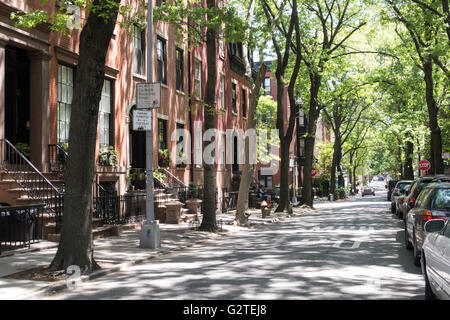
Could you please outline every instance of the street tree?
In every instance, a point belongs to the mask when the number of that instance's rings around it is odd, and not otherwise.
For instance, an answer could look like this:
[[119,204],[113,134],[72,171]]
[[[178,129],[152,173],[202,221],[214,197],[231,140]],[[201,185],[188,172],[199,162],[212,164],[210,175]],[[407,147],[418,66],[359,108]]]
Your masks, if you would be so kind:
[[38,9],[32,10],[28,13],[18,12],[12,14],[11,18],[15,21],[17,26],[33,28],[42,23],[47,23],[52,31],[69,35],[70,31],[68,27],[74,24],[73,17],[66,12],[70,5],[76,5],[87,13],[87,17],[81,27],[79,47],[79,57],[74,82],[72,106],[70,120],[69,142],[68,151],[70,155],[67,161],[64,202],[64,214],[62,224],[61,236],[57,252],[50,267],[55,270],[65,270],[72,265],[77,265],[85,272],[91,272],[97,267],[93,255],[92,218],[92,185],[94,177],[95,152],[97,133],[99,105],[104,79],[106,54],[120,12],[122,19],[121,26],[128,28],[141,17],[146,15],[142,13],[143,7],[135,8],[128,6],[121,5],[119,0],[61,0],[57,11]]
[[[426,101],[428,112],[428,116],[431,144],[431,172],[435,174],[440,173],[444,173],[444,164],[442,158],[442,144],[441,129],[439,125],[439,112],[440,106],[437,101],[435,91],[437,86],[435,65],[442,69],[446,74],[448,79],[449,73],[445,63],[440,59],[448,57],[449,45],[448,38],[443,38],[445,26],[442,19],[436,19],[436,16],[428,9],[433,8],[437,11],[436,1],[410,1],[386,0],[388,5],[389,10],[385,17],[389,21],[394,21],[403,27],[403,29],[397,28],[396,32],[405,47],[411,48],[414,53],[411,57],[415,64],[422,70],[426,93]],[[428,3],[428,7],[424,5]]]

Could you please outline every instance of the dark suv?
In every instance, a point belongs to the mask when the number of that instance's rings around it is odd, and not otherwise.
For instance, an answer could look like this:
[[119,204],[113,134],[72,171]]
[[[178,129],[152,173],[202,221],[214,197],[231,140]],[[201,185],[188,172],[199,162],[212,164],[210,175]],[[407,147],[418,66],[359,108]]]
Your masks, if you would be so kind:
[[415,206],[407,214],[405,226],[405,244],[407,249],[414,249],[414,263],[418,266],[420,266],[420,254],[425,237],[424,230],[424,224],[428,221],[434,219],[441,219],[446,220],[450,219],[450,183],[446,182],[440,183],[430,183],[421,191],[415,203]]
[[391,201],[391,196],[392,192],[395,187],[396,183],[400,180],[389,180],[387,183],[386,187],[387,189],[387,201]]
[[404,222],[406,220],[406,216],[410,209],[414,207],[415,202],[418,196],[424,187],[435,179],[435,176],[424,176],[416,179],[411,186],[411,187],[405,198],[400,211],[399,212],[399,218],[403,218]]

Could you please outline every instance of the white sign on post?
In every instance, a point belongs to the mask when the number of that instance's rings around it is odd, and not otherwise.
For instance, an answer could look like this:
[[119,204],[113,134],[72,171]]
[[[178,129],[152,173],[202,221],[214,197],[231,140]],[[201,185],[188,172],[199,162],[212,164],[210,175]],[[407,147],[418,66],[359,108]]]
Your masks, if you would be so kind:
[[132,116],[133,122],[133,130],[136,131],[150,131],[152,126],[152,111],[150,110],[133,110],[133,118]]
[[136,83],[136,109],[153,109],[161,107],[161,85],[160,81],[155,83]]

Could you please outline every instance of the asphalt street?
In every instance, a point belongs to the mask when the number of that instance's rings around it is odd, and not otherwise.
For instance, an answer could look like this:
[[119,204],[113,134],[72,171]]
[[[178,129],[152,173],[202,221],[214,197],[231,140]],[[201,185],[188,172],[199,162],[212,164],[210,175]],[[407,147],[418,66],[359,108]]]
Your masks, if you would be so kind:
[[386,201],[384,182],[378,182],[375,196],[356,197],[350,200],[315,204],[315,210],[278,224],[267,225],[250,231],[226,237],[199,247],[194,247],[178,253],[93,280],[51,296],[46,299],[206,299],[210,300],[227,299],[267,299],[274,300],[315,299],[319,300],[328,299],[424,299],[424,283],[420,268],[413,265],[411,252],[403,247],[403,222],[390,213],[390,202]]

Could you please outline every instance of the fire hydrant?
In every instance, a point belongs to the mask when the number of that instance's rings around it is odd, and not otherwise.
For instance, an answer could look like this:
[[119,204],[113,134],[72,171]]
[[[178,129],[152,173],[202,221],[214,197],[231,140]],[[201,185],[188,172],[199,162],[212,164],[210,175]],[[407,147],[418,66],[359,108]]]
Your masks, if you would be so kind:
[[262,218],[264,218],[270,214],[270,208],[267,203],[266,201],[262,201],[261,204],[261,208]]

